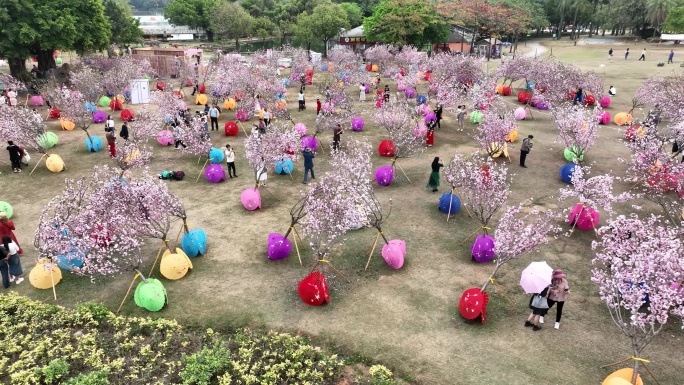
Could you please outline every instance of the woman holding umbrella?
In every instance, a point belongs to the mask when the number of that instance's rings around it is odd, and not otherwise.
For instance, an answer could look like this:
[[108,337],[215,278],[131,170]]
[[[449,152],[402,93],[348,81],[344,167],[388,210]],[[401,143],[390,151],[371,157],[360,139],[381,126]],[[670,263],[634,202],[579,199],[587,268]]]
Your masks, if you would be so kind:
[[547,297],[549,293],[549,289],[553,273],[553,269],[545,262],[533,262],[522,272],[520,284],[527,294],[533,294],[530,300],[529,307],[532,311],[524,325],[526,327],[532,327],[534,332],[540,330],[539,321],[541,317],[545,316],[549,308]]
[[532,331],[537,331],[541,329],[541,325],[540,327],[539,324],[540,317],[544,317],[548,311],[548,304],[547,299],[549,288],[550,287],[546,287],[541,293],[535,294],[534,293],[530,299],[529,307],[532,311],[524,325],[527,327],[532,327]]

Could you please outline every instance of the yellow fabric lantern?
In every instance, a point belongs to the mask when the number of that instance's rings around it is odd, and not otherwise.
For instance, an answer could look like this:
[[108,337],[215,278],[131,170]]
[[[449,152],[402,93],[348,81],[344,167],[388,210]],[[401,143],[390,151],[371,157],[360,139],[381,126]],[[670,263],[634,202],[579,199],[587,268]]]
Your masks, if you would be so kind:
[[172,280],[176,280],[185,276],[189,270],[193,267],[191,262],[187,255],[180,248],[176,248],[175,253],[171,253],[168,249],[164,253],[160,265],[160,273],[166,278]]
[[75,126],[74,122],[71,121],[63,118],[60,118],[60,122],[62,130],[65,130],[70,131],[74,130]]
[[281,111],[282,111],[286,110],[287,106],[287,104],[284,100],[280,99],[278,99],[275,104],[277,109]]
[[505,140],[508,142],[514,143],[516,140],[518,135],[518,131],[517,129],[513,129],[507,136],[506,134]]
[[133,148],[130,152],[130,153],[125,156],[125,159],[124,159],[127,164],[130,163],[134,162],[139,156],[140,155],[140,151],[136,148]]
[[29,283],[38,289],[51,289],[55,285],[60,282],[62,278],[62,274],[60,269],[56,263],[49,263],[50,269],[46,267],[48,264],[44,259],[40,259],[34,268],[29,272]]
[[235,99],[231,98],[224,100],[224,107],[229,110],[234,110],[236,106],[236,102]]
[[118,94],[115,99],[122,103],[122,105],[125,101],[125,99],[124,95],[120,94]]
[[372,65],[371,69],[373,73],[374,72],[378,72],[379,70],[379,66],[377,65]]
[[624,125],[631,124],[632,120],[632,115],[625,112],[621,112],[617,114],[616,114],[614,118],[614,122],[618,125],[622,126]]
[[65,168],[65,164],[61,157],[56,154],[52,154],[47,157],[46,162],[46,167],[52,172],[60,172],[64,170]]
[[[634,372],[633,368],[624,368],[616,371],[607,376],[602,383],[602,385],[631,385],[632,376]],[[637,375],[636,385],[643,385],[643,381],[640,375]]]
[[503,95],[503,87],[504,89],[503,85],[497,85],[496,88],[496,93],[500,95]]
[[341,81],[340,80],[337,84],[339,89],[340,87],[341,89],[344,88],[344,83]]
[[[507,157],[509,156],[507,148],[507,143],[502,146],[498,143],[493,143],[488,147],[488,152],[493,154],[491,156],[494,158],[502,156]],[[493,153],[491,153],[495,151],[497,152]]]
[[197,104],[206,105],[208,100],[207,96],[204,94],[197,94],[195,100],[195,104]]

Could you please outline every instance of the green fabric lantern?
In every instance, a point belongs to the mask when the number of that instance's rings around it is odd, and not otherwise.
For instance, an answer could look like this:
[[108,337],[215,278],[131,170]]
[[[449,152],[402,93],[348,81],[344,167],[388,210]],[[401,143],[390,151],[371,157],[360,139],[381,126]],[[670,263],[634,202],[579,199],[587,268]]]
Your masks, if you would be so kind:
[[573,162],[576,158],[577,159],[581,162],[583,161],[584,155],[583,151],[582,151],[577,147],[573,145],[573,146],[564,149],[564,155],[565,159],[569,162]]
[[111,100],[110,98],[106,96],[102,96],[99,100],[99,102],[98,102],[101,107],[109,107]]
[[140,282],[136,288],[134,295],[134,301],[138,306],[154,312],[161,310],[167,302],[167,294],[163,285],[159,280],[152,278],[148,278],[147,283],[144,281]]
[[38,137],[38,141],[39,143],[43,148],[48,149],[54,147],[58,142],[58,136],[53,132],[48,132]]
[[479,124],[482,123],[483,119],[483,115],[482,112],[478,111],[472,111],[470,115],[470,122],[475,124]]
[[12,217],[13,213],[13,209],[11,205],[7,202],[4,201],[0,201],[0,212],[4,212],[9,220]]
[[149,81],[150,79],[151,81],[151,77],[147,74],[146,75],[145,73],[144,78]]
[[62,65],[63,63],[63,61],[61,57],[57,57],[55,60],[56,65]]

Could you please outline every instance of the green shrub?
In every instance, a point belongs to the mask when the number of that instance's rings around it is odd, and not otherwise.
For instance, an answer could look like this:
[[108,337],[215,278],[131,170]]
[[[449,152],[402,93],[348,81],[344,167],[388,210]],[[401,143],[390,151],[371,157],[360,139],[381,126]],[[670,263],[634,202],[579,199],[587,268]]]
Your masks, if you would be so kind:
[[369,372],[372,377],[370,381],[370,385],[392,385],[396,382],[393,379],[393,375],[391,371],[385,367],[381,365],[374,365],[370,367]]

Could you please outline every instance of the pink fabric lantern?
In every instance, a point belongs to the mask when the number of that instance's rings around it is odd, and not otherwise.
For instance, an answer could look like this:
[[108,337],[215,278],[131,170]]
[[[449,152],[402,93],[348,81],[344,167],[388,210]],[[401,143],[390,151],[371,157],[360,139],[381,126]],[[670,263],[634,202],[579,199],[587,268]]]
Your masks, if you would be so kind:
[[221,164],[209,164],[205,169],[205,178],[211,183],[218,183],[226,180],[225,171]]
[[411,99],[415,97],[415,90],[412,88],[408,88],[405,90],[405,94],[407,98]]
[[427,116],[431,111],[429,105],[425,104],[422,104],[418,106],[419,112],[422,116]]
[[607,108],[610,106],[611,102],[611,101],[610,97],[606,96],[605,96],[601,98],[600,104],[601,108]]
[[611,118],[611,116],[609,112],[605,111],[602,111],[597,114],[597,120],[599,124],[605,125],[610,124]]
[[476,238],[472,248],[472,252],[471,255],[473,259],[479,263],[485,263],[490,261],[495,257],[494,250],[494,238],[487,234],[479,234]]
[[568,223],[572,225],[574,224],[579,229],[584,231],[591,230],[597,227],[600,218],[598,212],[591,208],[580,203],[575,205],[570,213],[568,220]]
[[375,179],[378,184],[382,186],[386,186],[390,185],[393,179],[393,175],[394,171],[392,166],[386,165],[378,168],[375,173]]
[[388,265],[394,269],[399,269],[403,266],[405,258],[406,250],[406,245],[404,240],[394,239],[396,240],[390,240],[389,243],[385,244],[382,249],[382,256],[385,261]]
[[294,129],[300,136],[305,136],[307,132],[307,128],[306,127],[302,122],[295,124]]
[[261,199],[259,190],[253,187],[251,187],[244,190],[241,194],[241,201],[243,205],[248,211],[252,211],[261,208]]
[[244,122],[249,120],[249,116],[247,111],[244,109],[240,109],[236,111],[235,116],[236,120],[241,121],[239,122]]
[[322,104],[322,111],[327,114],[331,114],[334,113],[334,107],[332,103],[326,102]]
[[280,234],[274,233],[270,233],[268,236],[268,258],[272,260],[278,260],[283,259],[289,256],[292,248],[291,242]]
[[363,130],[364,128],[364,122],[362,118],[360,117],[353,117],[352,120],[351,124],[352,130],[358,132]]
[[93,115],[93,122],[96,123],[102,123],[106,121],[107,115],[107,114],[102,111],[98,110]]
[[526,110],[522,107],[519,107],[515,109],[514,114],[516,120],[523,120],[525,119],[527,114]]
[[407,88],[406,84],[400,83],[397,87],[398,91],[405,92]]
[[414,137],[418,138],[422,137],[426,137],[425,136],[427,132],[427,128],[424,122],[419,122],[417,126],[414,130]]
[[157,138],[158,143],[162,145],[163,146],[168,146],[173,144],[174,142],[174,137],[172,131],[168,130],[163,130],[158,133]]
[[424,121],[426,125],[430,124],[432,122],[436,122],[436,116],[434,113],[430,112],[425,116]]
[[42,97],[43,96],[37,95],[33,95],[35,96],[31,96],[29,101],[30,105],[35,107],[44,105],[44,101]]

